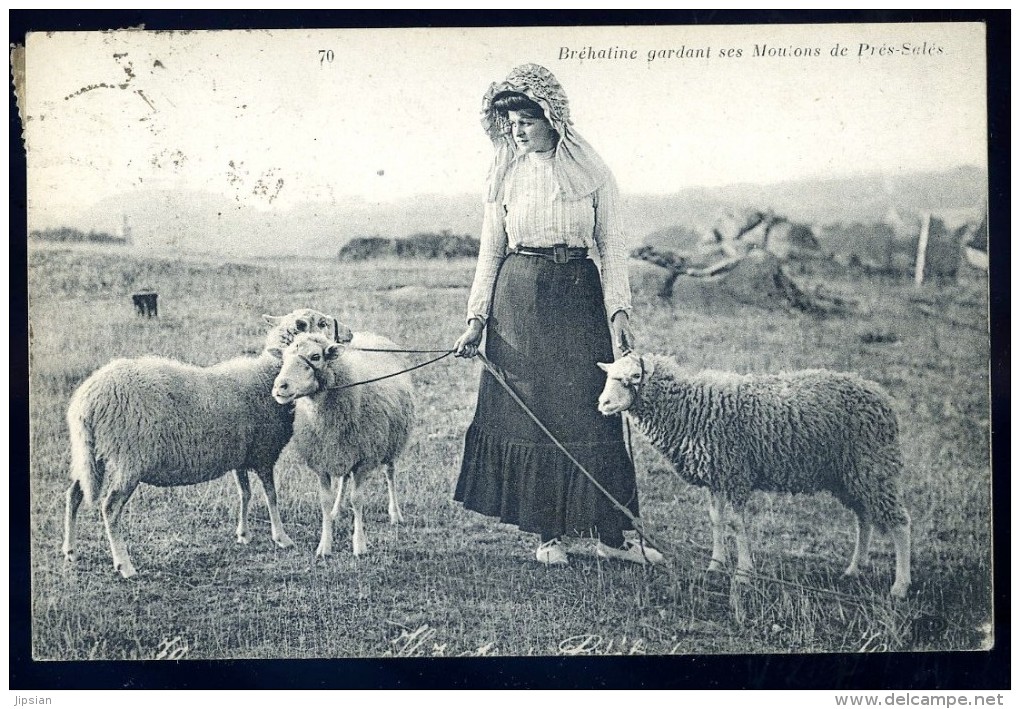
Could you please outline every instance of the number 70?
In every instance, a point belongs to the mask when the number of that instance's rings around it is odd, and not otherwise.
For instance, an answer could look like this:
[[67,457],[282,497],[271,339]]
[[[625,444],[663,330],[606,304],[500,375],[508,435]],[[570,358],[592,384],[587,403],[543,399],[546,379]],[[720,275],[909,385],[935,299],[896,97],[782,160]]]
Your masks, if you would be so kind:
[[334,53],[332,49],[327,50],[319,49],[318,52],[320,60],[320,65],[327,63],[332,63],[334,57]]

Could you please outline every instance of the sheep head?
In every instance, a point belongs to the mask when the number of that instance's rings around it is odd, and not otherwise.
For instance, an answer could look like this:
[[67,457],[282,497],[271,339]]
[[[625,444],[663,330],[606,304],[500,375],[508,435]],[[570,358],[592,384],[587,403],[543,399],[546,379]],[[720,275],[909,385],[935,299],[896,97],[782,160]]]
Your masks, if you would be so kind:
[[267,350],[273,347],[285,347],[291,343],[296,335],[303,333],[319,333],[341,344],[348,344],[354,336],[350,328],[333,317],[312,309],[297,309],[286,315],[278,316],[264,314],[262,318],[273,327],[267,335],[265,346]]
[[286,348],[272,347],[267,350],[272,356],[282,359],[282,367],[273,383],[272,396],[280,404],[290,403],[299,398],[315,394],[327,387],[326,367],[339,356],[344,348],[343,344],[337,343],[319,334],[302,333],[295,336],[293,341]]
[[607,374],[607,381],[598,401],[598,409],[603,415],[608,416],[630,409],[638,399],[640,388],[651,372],[651,364],[636,353],[630,353],[609,364],[599,362],[597,366]]

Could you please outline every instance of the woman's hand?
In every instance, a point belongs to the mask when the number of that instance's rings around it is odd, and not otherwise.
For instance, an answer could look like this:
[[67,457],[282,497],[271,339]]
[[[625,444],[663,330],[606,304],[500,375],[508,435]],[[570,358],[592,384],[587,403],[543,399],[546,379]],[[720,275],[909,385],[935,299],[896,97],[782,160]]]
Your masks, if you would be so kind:
[[635,345],[635,341],[628,314],[623,310],[619,310],[611,317],[611,329],[614,351],[617,357],[627,353],[634,349]]
[[473,317],[469,322],[468,326],[464,333],[460,336],[454,345],[455,356],[459,357],[468,358],[474,357],[478,351],[478,347],[481,341],[483,330],[483,325],[481,321]]

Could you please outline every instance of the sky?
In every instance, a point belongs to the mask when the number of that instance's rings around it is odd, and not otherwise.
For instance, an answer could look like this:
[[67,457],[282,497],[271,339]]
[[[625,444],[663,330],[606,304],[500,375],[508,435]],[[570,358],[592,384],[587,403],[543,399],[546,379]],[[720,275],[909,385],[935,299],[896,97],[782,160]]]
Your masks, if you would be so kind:
[[199,190],[222,194],[265,209],[283,209],[300,202],[388,201],[425,193],[481,193],[493,150],[478,121],[482,97],[490,82],[501,80],[516,65],[530,61],[549,67],[567,91],[576,128],[604,156],[623,192],[664,194],[689,187],[772,182],[876,172],[894,173],[986,164],[985,51],[981,24],[919,24],[292,30],[192,32],[127,31],[33,34],[28,36],[24,112],[28,154],[29,217],[55,205],[87,206],[122,192],[143,189]]

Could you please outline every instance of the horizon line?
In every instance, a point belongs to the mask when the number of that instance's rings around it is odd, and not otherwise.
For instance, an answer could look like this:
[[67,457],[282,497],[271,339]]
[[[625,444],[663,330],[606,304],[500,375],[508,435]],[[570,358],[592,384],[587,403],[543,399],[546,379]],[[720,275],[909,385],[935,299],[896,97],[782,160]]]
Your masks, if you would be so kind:
[[[376,204],[396,203],[404,200],[431,197],[450,199],[473,197],[483,200],[484,189],[449,192],[426,191],[403,193],[397,196],[383,199],[359,193],[344,193],[331,199],[315,199],[283,200],[280,207],[264,205],[252,200],[238,200],[236,196],[214,190],[186,187],[143,186],[136,189],[120,190],[89,203],[50,201],[43,204],[29,198],[28,214],[53,208],[94,208],[106,200],[124,195],[148,192],[204,195],[236,201],[240,208],[250,208],[265,212],[286,211],[303,204],[318,204],[327,205],[349,202]],[[775,181],[739,181],[720,184],[704,184],[683,186],[669,191],[619,190],[622,197],[668,197],[691,191],[722,190],[741,188],[775,188],[812,182],[827,183],[850,180],[891,179],[910,176],[935,175],[971,170],[983,173],[987,183],[988,167],[972,163],[961,163],[950,167],[938,169],[877,170],[830,175],[808,176]]]

